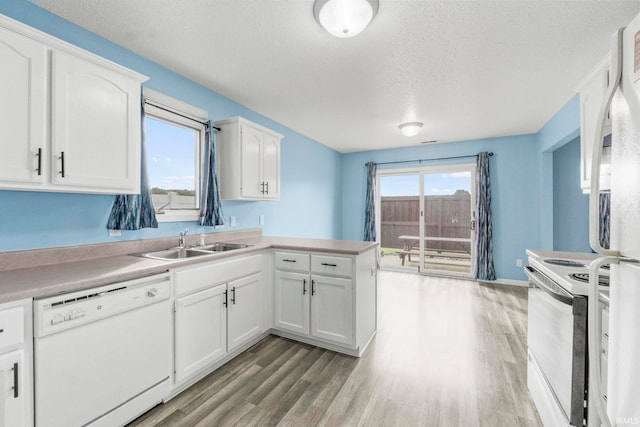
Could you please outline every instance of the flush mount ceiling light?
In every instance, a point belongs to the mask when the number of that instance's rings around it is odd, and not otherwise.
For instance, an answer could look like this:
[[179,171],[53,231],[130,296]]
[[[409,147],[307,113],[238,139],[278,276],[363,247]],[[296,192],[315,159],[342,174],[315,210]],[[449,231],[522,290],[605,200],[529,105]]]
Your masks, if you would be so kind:
[[362,32],[377,13],[379,4],[377,0],[315,0],[313,11],[316,19],[325,30],[335,37],[344,38],[352,37]]
[[399,124],[399,128],[403,135],[408,136],[413,136],[417,134],[420,130],[423,124],[424,123],[418,122],[408,122],[400,125]]

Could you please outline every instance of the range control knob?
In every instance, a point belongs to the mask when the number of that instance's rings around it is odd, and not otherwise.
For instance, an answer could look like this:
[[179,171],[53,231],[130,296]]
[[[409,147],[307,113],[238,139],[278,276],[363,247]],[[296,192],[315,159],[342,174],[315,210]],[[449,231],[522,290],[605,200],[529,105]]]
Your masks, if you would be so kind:
[[158,293],[156,288],[152,288],[147,291],[147,297],[154,298],[157,294]]

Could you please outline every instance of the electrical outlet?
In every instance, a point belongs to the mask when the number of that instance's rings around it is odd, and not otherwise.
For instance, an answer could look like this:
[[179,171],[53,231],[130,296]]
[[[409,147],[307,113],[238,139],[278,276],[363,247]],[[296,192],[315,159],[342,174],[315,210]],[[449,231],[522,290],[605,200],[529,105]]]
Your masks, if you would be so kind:
[[262,213],[259,217],[259,223],[260,225],[264,225],[264,220],[265,222],[264,216]]
[[236,226],[236,217],[234,216],[230,216],[230,227],[232,227]]
[[115,230],[109,229],[109,236],[112,237],[117,237],[121,236],[121,230]]
[[518,259],[520,258],[516,259],[516,265],[517,267],[521,267],[523,266],[523,262],[522,259]]

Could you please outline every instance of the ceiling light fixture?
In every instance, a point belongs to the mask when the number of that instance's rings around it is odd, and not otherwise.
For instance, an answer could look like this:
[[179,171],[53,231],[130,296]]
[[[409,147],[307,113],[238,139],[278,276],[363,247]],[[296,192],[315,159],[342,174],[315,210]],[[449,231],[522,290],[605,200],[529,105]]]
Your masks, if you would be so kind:
[[423,125],[423,123],[419,122],[408,122],[400,125],[399,124],[399,128],[403,135],[408,136],[408,137],[416,135],[420,130]]
[[322,27],[332,35],[339,38],[347,38],[355,36],[364,30],[376,14],[378,10],[379,4],[378,0],[315,0],[313,9],[315,18]]

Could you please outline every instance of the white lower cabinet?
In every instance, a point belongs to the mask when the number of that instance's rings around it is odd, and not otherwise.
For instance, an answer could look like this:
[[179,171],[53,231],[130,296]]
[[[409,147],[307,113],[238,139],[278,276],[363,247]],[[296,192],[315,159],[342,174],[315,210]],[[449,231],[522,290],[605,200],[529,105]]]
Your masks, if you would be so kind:
[[263,303],[260,292],[262,274],[255,274],[247,277],[229,282],[227,286],[227,291],[229,295],[227,306],[227,319],[228,323],[227,348],[229,352],[231,352],[262,332],[261,317],[261,307]]
[[263,320],[264,305],[262,263],[262,255],[253,255],[217,262],[213,262],[174,270],[175,298],[175,372],[174,384],[185,384],[206,374],[226,357],[232,357],[232,353],[258,336],[266,330]]
[[275,271],[275,313],[274,326],[277,328],[343,344],[352,344],[352,288],[350,279],[320,276],[283,271]]
[[30,400],[25,398],[25,391],[23,388],[26,383],[24,379],[25,375],[25,351],[21,349],[0,355],[0,388],[2,391],[2,398],[0,398],[0,414],[2,418],[0,421],[0,426],[21,426],[28,425],[26,414],[26,405]]
[[225,304],[227,284],[211,288],[177,299],[175,305],[175,378],[176,382],[182,381],[208,365],[213,363],[222,358],[226,353],[227,323],[227,316]]
[[291,252],[277,251],[274,255],[274,331],[280,335],[354,355],[360,356],[376,331],[376,295],[375,250],[354,256],[317,254],[310,252]]
[[306,274],[276,270],[275,275],[274,289],[275,293],[275,312],[274,327],[283,330],[304,334],[309,334],[310,331],[309,326],[310,321],[309,314],[310,301],[308,287],[310,283],[309,274]]
[[348,345],[353,344],[353,322],[352,283],[351,279],[340,278],[312,275],[311,280],[311,336]]
[[0,305],[0,392],[0,427],[27,426],[33,426],[33,390],[32,385],[33,381],[32,344],[32,300],[24,300]]

